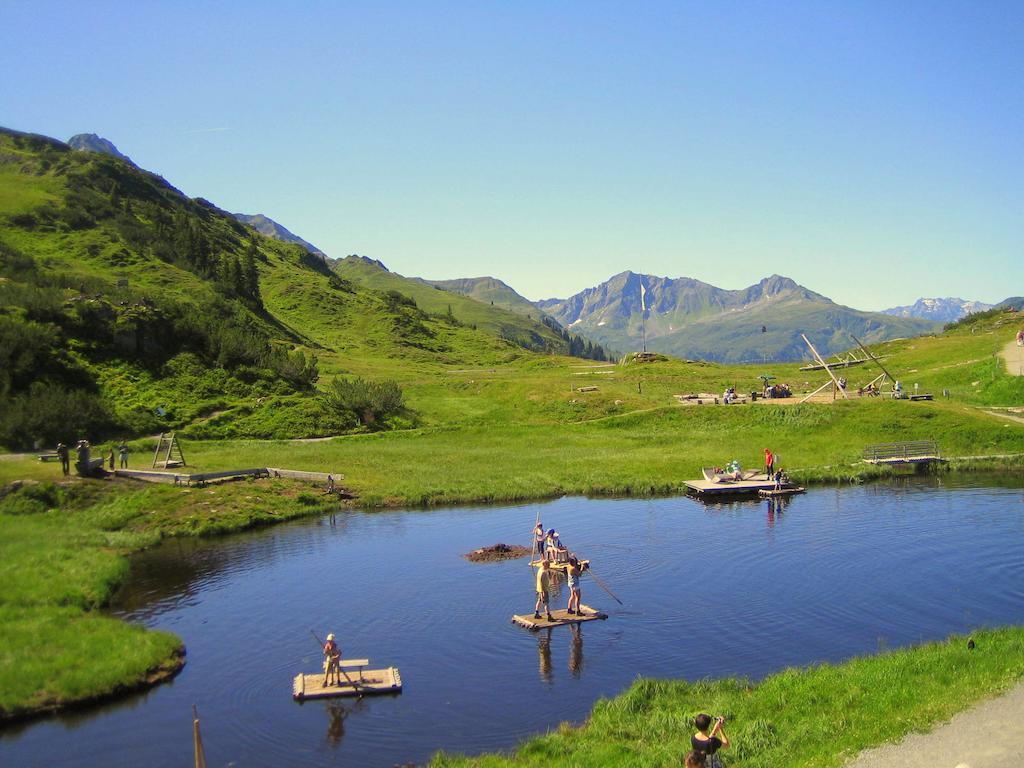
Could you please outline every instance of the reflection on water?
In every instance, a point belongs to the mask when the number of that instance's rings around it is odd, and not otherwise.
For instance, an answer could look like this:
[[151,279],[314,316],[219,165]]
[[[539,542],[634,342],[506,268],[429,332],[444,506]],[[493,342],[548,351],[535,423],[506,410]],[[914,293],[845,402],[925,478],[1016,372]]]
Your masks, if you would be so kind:
[[[624,500],[567,498],[539,505],[375,513],[338,512],[335,519],[299,521],[218,540],[173,541],[133,558],[131,580],[115,600],[116,614],[180,634],[189,649],[188,665],[174,681],[118,702],[0,731],[0,765],[181,766],[191,761],[191,705],[199,704],[209,764],[378,766],[425,760],[438,749],[469,752],[505,748],[567,720],[582,720],[598,697],[618,694],[639,675],[693,679],[727,675],[761,676],[789,665],[840,659],[994,624],[1021,623],[1024,603],[1024,506],[1020,480],[917,478],[888,484],[815,489],[796,497],[705,505],[687,498]],[[523,560],[489,564],[467,563],[460,554],[497,541],[527,543],[539,509],[623,601],[620,607],[586,574],[581,581],[585,602],[610,614],[609,620],[529,632],[509,624],[512,613],[533,612],[533,572]],[[294,703],[290,694],[293,675],[321,669],[321,653],[308,632],[336,632],[346,657],[370,657],[371,666],[399,666],[405,688],[401,695]],[[553,587],[552,606],[564,607],[569,592],[560,578]]]

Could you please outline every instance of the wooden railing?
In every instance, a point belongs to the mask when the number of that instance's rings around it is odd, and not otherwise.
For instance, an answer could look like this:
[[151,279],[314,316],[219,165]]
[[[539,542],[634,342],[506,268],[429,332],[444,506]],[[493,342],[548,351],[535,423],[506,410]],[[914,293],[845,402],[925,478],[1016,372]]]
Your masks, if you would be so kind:
[[937,443],[933,440],[922,440],[872,445],[863,449],[863,460],[872,462],[893,461],[910,461],[930,459],[937,459],[941,457]]

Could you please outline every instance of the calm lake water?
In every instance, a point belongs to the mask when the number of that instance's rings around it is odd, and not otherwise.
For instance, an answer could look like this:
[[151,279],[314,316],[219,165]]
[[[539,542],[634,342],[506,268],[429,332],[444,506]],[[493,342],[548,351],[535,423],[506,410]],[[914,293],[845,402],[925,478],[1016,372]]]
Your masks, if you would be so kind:
[[[176,632],[188,646],[188,665],[174,681],[123,701],[0,731],[0,766],[182,766],[191,764],[191,705],[198,704],[209,765],[385,766],[426,760],[438,749],[472,753],[509,747],[564,720],[582,721],[598,697],[619,694],[637,675],[692,678],[729,675],[760,677],[787,666],[838,660],[987,626],[1024,622],[1024,481],[986,478],[914,478],[887,484],[812,490],[779,510],[762,501],[708,505],[686,498],[607,500],[575,498],[517,506],[338,514],[336,524],[314,519],[212,541],[170,543],[134,558],[132,582],[119,596],[114,611],[127,619]],[[538,509],[545,525],[556,527],[570,548],[593,560],[595,570],[626,604],[620,607],[585,576],[583,602],[609,612],[610,620],[534,634],[509,624],[512,613],[532,610],[532,571],[523,560],[492,564],[469,564],[460,554],[498,541],[527,543]],[[290,699],[293,675],[318,670],[321,656],[309,630],[336,632],[345,655],[400,668],[406,689],[400,696],[298,703]]]

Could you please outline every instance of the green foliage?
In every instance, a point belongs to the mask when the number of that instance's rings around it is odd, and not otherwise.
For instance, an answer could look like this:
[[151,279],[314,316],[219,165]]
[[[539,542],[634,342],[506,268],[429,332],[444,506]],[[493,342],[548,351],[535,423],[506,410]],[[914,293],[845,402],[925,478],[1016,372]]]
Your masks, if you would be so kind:
[[737,679],[692,682],[640,679],[618,697],[597,702],[587,723],[580,727],[561,727],[555,732],[525,741],[512,754],[466,758],[439,753],[430,764],[436,768],[563,765],[576,767],[625,765],[654,768],[679,764],[689,747],[693,716],[701,711],[725,714],[731,746],[722,753],[729,768],[821,768],[840,765],[863,749],[894,741],[946,719],[970,703],[1011,686],[1024,677],[1024,628],[982,630],[974,635],[978,650],[968,651],[964,636],[888,653],[852,659],[846,663],[785,670],[758,683]]
[[404,407],[402,388],[395,382],[390,380],[378,382],[368,381],[359,377],[347,378],[339,377],[334,379],[329,389],[323,398],[327,409],[336,413],[353,416],[361,424],[368,427],[375,427],[386,417],[401,412]]

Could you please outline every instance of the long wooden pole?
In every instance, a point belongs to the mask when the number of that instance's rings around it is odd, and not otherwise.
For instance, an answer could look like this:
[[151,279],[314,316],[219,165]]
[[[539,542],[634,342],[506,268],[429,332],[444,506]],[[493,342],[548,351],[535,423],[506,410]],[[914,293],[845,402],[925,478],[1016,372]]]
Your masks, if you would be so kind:
[[193,710],[194,762],[195,768],[207,768],[207,763],[200,730],[200,723],[196,706],[194,703]]
[[810,349],[815,358],[825,369],[835,384],[837,390],[840,391],[844,398],[848,400],[848,396],[844,388],[840,387],[839,383],[828,364],[824,360],[817,351],[813,345],[805,335],[801,333],[801,336]]
[[821,386],[817,389],[805,396],[798,404],[802,404],[818,393],[832,384],[832,382],[827,382]]
[[621,605],[625,605],[595,573],[593,573],[592,569],[588,567],[587,571],[589,572],[597,584],[605,591],[617,601]]
[[861,343],[859,339],[851,333],[851,336],[865,354],[878,365],[885,374],[889,377],[891,381],[895,382],[895,378],[892,375],[881,363],[878,359],[874,357],[866,347]]

